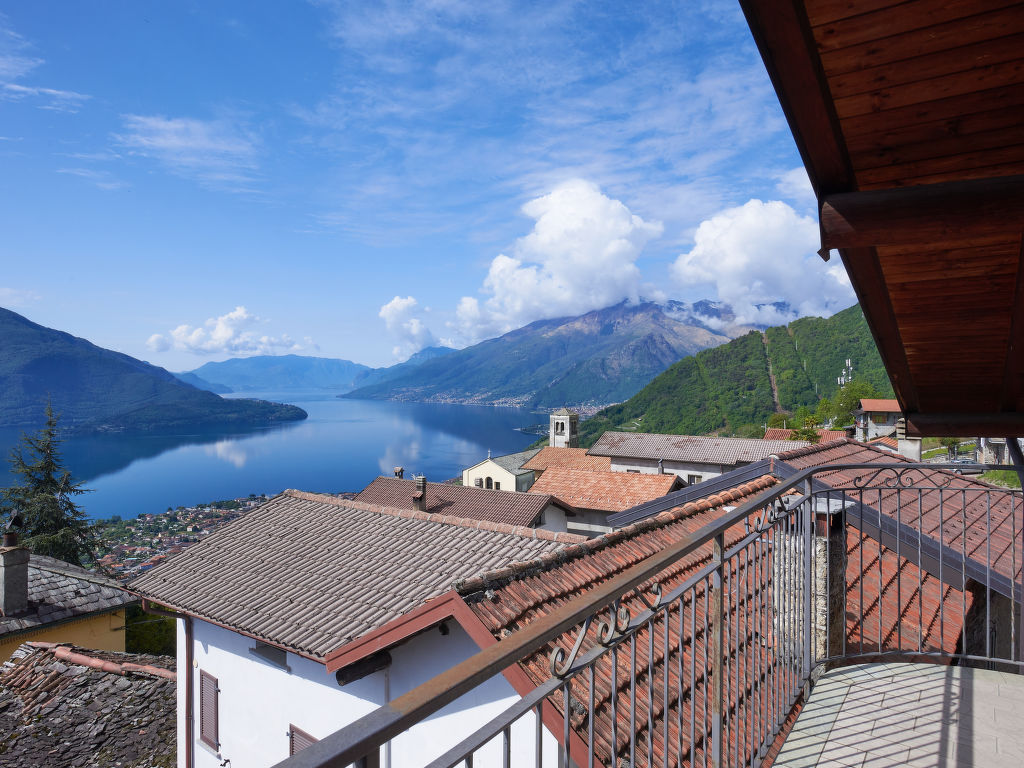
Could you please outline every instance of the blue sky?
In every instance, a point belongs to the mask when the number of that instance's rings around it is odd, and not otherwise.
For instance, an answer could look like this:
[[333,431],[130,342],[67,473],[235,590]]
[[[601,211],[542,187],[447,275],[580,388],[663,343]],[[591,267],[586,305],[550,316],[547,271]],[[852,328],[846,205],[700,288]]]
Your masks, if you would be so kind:
[[0,304],[39,322],[178,371],[237,355],[295,352],[387,365],[432,342],[461,346],[543,317],[567,315],[638,297],[726,300],[746,319],[776,321],[756,305],[786,299],[798,314],[828,314],[855,301],[840,265],[818,260],[814,206],[793,141],[736,2],[577,2],[109,2],[95,4],[38,1],[0,5]]

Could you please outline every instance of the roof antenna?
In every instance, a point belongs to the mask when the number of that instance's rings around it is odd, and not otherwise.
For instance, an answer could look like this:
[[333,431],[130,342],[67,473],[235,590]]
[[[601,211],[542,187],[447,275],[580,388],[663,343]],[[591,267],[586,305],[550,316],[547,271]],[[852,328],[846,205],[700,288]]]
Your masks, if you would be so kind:
[[491,457],[491,449],[488,449],[488,454],[487,458],[490,459]]

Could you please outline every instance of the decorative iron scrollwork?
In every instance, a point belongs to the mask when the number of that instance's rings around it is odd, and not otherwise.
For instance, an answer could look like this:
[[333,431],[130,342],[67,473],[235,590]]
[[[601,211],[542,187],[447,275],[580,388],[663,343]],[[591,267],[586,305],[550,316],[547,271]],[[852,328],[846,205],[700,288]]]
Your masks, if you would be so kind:
[[[950,487],[955,475],[949,475],[936,472],[927,472],[919,467],[900,468],[893,466],[886,466],[869,473],[853,478],[852,484],[846,487],[858,490],[870,488],[897,489],[914,489],[918,488],[939,489]],[[840,490],[844,487],[830,481],[829,485],[834,490]]]
[[787,509],[781,500],[765,506],[752,527],[748,521],[746,521],[746,529],[747,533],[754,532],[761,533],[765,533],[777,523],[792,514],[793,510]]
[[581,649],[589,628],[593,620],[594,616],[589,616],[584,622],[575,640],[572,648],[568,653],[560,646],[556,646],[550,654],[550,670],[553,677],[564,678],[570,670]]
[[650,611],[655,612],[661,607],[664,597],[662,587],[660,582],[655,582],[650,586],[650,591],[654,598],[653,602],[647,599],[643,592],[638,590],[637,595]]
[[617,639],[625,634],[631,621],[631,613],[628,606],[623,606],[620,599],[616,599],[609,608],[609,620],[600,622],[598,629],[598,640],[605,647],[611,646]]

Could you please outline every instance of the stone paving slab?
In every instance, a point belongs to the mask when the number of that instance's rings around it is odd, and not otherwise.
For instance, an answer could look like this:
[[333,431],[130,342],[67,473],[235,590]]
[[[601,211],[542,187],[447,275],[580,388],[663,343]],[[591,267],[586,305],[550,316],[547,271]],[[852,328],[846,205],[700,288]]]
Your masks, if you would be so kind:
[[1024,675],[996,671],[929,664],[888,663],[850,666],[827,672],[820,678],[774,763],[775,768],[808,768],[815,765],[830,768],[886,768],[890,766],[910,766],[914,768],[989,768],[1024,765]]

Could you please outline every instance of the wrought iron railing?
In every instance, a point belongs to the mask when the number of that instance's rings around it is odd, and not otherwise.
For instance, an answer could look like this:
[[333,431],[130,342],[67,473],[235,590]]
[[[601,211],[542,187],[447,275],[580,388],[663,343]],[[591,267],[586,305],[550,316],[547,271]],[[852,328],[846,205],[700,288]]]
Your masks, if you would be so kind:
[[787,725],[808,687],[824,668],[848,663],[903,660],[992,665],[1020,673],[1024,651],[1020,628],[1024,539],[1021,492],[994,488],[927,465],[897,464],[832,465],[798,471],[749,501],[518,630],[478,654],[280,764],[281,768],[376,764],[379,747],[508,667],[544,651],[550,654],[549,673],[511,707],[426,764],[433,768],[488,765],[759,765]]

